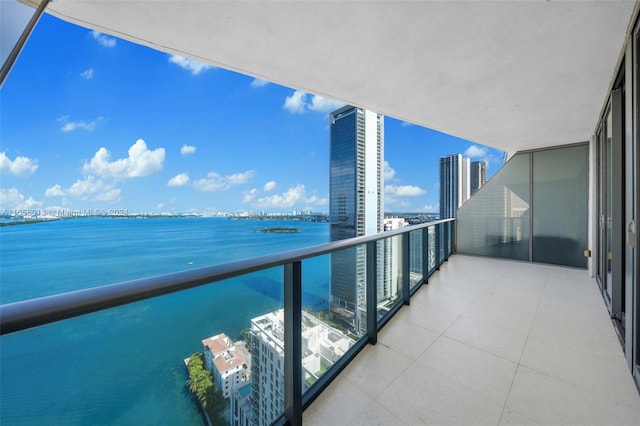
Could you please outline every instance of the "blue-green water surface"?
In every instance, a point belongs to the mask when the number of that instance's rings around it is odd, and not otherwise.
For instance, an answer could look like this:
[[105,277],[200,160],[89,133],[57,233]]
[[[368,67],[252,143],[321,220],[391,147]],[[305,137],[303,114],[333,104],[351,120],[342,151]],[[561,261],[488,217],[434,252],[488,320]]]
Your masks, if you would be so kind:
[[[249,327],[251,318],[282,307],[282,267],[265,271],[5,336],[0,339],[0,423],[4,425],[104,425],[108,424],[201,425],[202,419],[184,385],[187,378],[182,359],[202,349],[201,339],[223,332],[238,340],[242,329]],[[123,281],[253,257],[328,242],[328,224],[324,223],[184,217],[180,218],[81,218],[0,228],[0,300],[2,304]],[[304,305],[322,306],[328,295],[328,258],[303,262]],[[261,233],[256,231],[268,227],[293,227],[301,229],[299,233]]]

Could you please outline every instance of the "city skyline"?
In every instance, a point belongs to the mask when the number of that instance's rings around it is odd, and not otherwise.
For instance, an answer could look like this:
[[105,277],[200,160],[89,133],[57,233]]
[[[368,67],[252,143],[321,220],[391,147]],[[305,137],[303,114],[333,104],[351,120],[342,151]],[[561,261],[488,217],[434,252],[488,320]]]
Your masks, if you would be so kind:
[[[156,51],[67,23],[45,14],[39,23],[2,88],[0,148],[0,209],[10,211],[18,209],[125,210],[131,213],[159,212],[200,213],[213,212],[310,210],[320,212],[329,211],[329,113],[343,103]],[[502,163],[502,152],[385,116],[385,211],[438,212],[437,158],[449,152],[461,152],[474,159],[487,160],[496,171]]]

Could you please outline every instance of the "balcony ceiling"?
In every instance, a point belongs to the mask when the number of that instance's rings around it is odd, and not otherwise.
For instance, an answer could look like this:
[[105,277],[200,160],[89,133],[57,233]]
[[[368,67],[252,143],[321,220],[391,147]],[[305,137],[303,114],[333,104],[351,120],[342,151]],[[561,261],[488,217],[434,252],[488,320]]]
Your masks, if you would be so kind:
[[67,21],[154,48],[366,108],[416,124],[510,152],[518,150],[589,140],[603,105],[635,5],[635,1],[529,1],[521,2],[469,1],[376,2],[282,1],[239,2],[221,1],[131,1],[55,0],[48,8],[48,12]]

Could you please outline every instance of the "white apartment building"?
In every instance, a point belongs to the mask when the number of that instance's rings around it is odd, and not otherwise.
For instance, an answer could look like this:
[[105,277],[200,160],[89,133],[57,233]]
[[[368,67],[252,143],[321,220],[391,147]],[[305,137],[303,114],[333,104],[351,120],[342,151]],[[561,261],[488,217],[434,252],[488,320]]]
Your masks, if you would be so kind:
[[248,380],[248,371],[246,359],[236,348],[232,340],[226,334],[222,333],[202,340],[204,350],[205,364],[206,368],[212,371],[215,383],[217,389],[221,390],[224,398],[229,398],[231,392],[235,387]]
[[[380,280],[378,280],[377,295],[378,309],[383,308],[387,304],[398,296],[398,288],[402,277],[400,272],[401,268],[402,242],[400,237],[396,237],[385,241],[384,246],[384,277],[380,286]],[[388,231],[403,228],[409,225],[404,218],[384,218],[384,231]]]
[[230,393],[230,425],[235,426],[251,426],[253,419],[253,411],[251,401],[252,382],[250,380],[234,388]]
[[[284,312],[282,309],[251,319],[250,349],[252,356],[252,376],[251,409],[253,413],[253,425],[269,425],[282,414],[284,403]],[[303,312],[302,335],[302,356],[303,376],[302,391],[306,391],[329,368],[352,347],[355,342],[338,330],[328,325],[307,312]],[[239,413],[237,418],[241,416],[248,418],[247,413]],[[242,405],[238,404],[238,411],[242,409]]]

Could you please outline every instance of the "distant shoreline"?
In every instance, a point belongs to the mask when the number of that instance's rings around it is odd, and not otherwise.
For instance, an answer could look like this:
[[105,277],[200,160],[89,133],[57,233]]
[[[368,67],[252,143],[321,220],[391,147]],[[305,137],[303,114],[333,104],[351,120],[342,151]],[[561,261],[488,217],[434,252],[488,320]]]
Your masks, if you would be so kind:
[[185,218],[225,218],[233,220],[243,219],[264,220],[277,220],[311,222],[329,222],[328,215],[324,214],[307,214],[303,215],[283,214],[266,214],[262,215],[258,214],[221,214],[217,215],[199,214],[183,214],[177,213],[167,214],[139,213],[123,214],[119,213],[109,214],[90,214],[40,215],[9,215],[5,214],[0,214],[0,226],[7,226],[22,225],[52,221],[75,219],[109,218],[116,219],[161,219],[174,218],[178,219]]
[[278,227],[274,228],[266,228],[259,230],[258,230],[254,232],[263,233],[296,233],[302,231],[298,228],[289,228]]
[[18,220],[10,222],[0,222],[0,227],[11,226],[25,225],[39,223],[47,222],[51,222],[59,220],[59,219],[55,218],[57,219],[38,219]]

